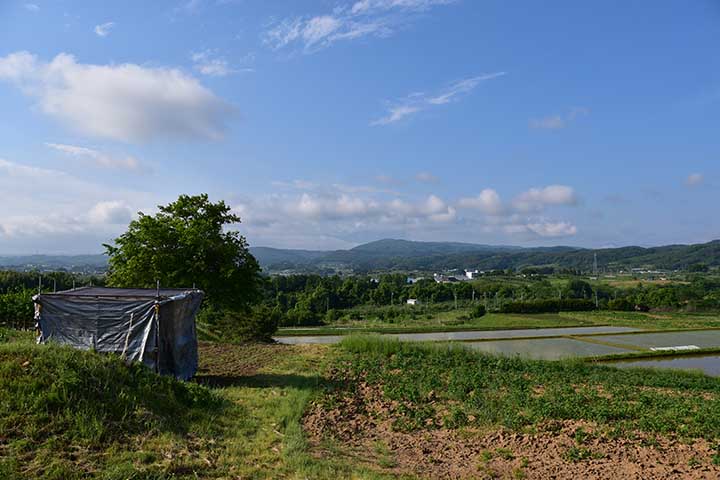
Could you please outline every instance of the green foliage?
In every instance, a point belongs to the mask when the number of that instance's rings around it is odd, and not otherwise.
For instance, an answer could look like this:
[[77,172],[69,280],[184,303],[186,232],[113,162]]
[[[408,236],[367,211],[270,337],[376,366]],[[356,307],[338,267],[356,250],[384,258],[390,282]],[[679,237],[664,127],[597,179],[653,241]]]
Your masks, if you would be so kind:
[[709,271],[709,267],[704,263],[695,263],[693,264],[688,266],[688,271],[691,272],[707,272]]
[[621,298],[610,300],[608,303],[608,309],[616,311],[635,311],[635,305],[628,298],[622,297]]
[[489,426],[502,425],[514,429],[552,420],[580,419],[630,432],[637,430],[690,437],[720,439],[720,379],[689,372],[645,369],[618,369],[575,361],[550,362],[482,354],[457,346],[423,345],[375,338],[349,337],[340,346],[347,354],[340,359],[341,370],[336,376],[345,383],[338,384],[339,394],[350,393],[362,382],[381,386],[386,400],[397,402],[399,411],[392,412],[396,429],[409,430],[433,428],[435,418],[441,417],[451,405],[455,411],[451,420],[455,426]]
[[34,310],[32,296],[37,292],[23,288],[0,295],[0,325],[3,325],[15,328],[32,328],[34,325]]
[[236,231],[224,231],[225,227],[241,221],[223,201],[211,203],[206,194],[195,196],[181,195],[175,202],[159,207],[159,212],[153,216],[139,213],[139,218],[131,222],[127,231],[115,240],[114,245],[105,245],[109,260],[108,284],[112,286],[154,288],[158,279],[163,287],[188,287],[195,285],[206,292],[206,302],[216,307],[236,309],[245,308],[258,299],[259,267],[254,257],[250,254],[245,239]]
[[484,305],[478,304],[473,307],[472,306],[471,312],[470,314],[471,318],[479,318],[483,317],[486,313],[486,309]]
[[525,302],[515,302],[504,304],[500,309],[500,313],[523,313],[527,314],[546,313],[556,313],[562,311],[590,311],[596,308],[594,302],[586,299],[568,299],[544,300]]
[[343,264],[353,268],[357,272],[398,271],[442,271],[449,268],[463,268],[468,266],[503,276],[511,269],[520,270],[530,267],[541,268],[540,272],[549,272],[575,274],[592,272],[595,253],[600,264],[615,269],[625,269],[650,266],[656,269],[684,269],[689,265],[701,263],[711,267],[720,267],[720,240],[694,245],[672,245],[652,248],[630,247],[599,249],[594,250],[570,247],[512,249],[464,244],[459,249],[457,244],[445,243],[411,242],[399,240],[382,240],[347,250],[328,252],[301,252],[273,249],[273,255],[266,263],[283,263],[283,268],[316,268],[325,264]]
[[565,289],[566,297],[578,299],[588,299],[592,298],[593,294],[593,290],[591,285],[587,282],[582,280],[576,279],[570,279]]
[[210,307],[202,310],[198,316],[197,322],[211,330],[220,331],[224,341],[271,341],[280,323],[281,313],[277,308],[271,309],[266,306],[261,305],[245,310],[236,310],[218,309]]

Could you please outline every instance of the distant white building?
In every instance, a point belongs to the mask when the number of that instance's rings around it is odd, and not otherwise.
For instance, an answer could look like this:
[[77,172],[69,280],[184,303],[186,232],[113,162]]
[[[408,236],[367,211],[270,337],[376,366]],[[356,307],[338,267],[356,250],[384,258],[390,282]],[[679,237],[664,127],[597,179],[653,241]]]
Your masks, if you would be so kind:
[[477,269],[473,270],[465,270],[465,275],[467,279],[471,280],[475,278],[477,278],[480,273]]
[[409,305],[419,305],[420,303],[420,301],[418,299],[414,298],[410,298],[405,302]]

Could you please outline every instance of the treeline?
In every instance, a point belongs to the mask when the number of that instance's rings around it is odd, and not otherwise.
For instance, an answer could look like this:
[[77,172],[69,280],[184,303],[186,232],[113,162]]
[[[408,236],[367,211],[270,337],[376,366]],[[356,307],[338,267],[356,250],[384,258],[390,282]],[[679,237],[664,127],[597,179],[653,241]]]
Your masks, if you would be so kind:
[[77,275],[65,272],[37,273],[33,272],[0,271],[0,326],[25,329],[33,327],[34,323],[32,296],[38,293],[39,287],[43,293],[65,290],[85,285],[103,285],[105,280],[101,277]]
[[384,316],[398,315],[398,308],[412,298],[417,299],[422,308],[414,311],[433,311],[481,304],[489,311],[512,313],[536,313],[595,309],[632,310],[644,311],[652,309],[683,310],[709,310],[720,309],[720,279],[698,275],[690,278],[688,282],[663,285],[638,284],[627,288],[613,287],[606,284],[593,285],[581,279],[552,280],[547,278],[519,279],[515,277],[488,277],[472,282],[437,283],[432,279],[423,279],[411,284],[403,274],[389,274],[380,276],[326,277],[315,275],[276,276],[265,279],[263,304],[275,313],[282,326],[314,325],[332,321],[343,315],[343,311],[361,307],[374,308]]

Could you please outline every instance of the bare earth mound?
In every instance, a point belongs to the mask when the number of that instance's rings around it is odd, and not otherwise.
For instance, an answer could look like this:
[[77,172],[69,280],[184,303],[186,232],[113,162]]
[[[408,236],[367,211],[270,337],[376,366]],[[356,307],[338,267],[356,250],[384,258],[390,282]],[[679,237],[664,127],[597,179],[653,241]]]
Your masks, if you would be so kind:
[[717,453],[716,447],[705,440],[683,441],[637,432],[616,439],[606,430],[584,421],[549,421],[530,433],[518,433],[503,429],[484,431],[472,428],[454,429],[444,428],[438,420],[427,429],[405,432],[392,428],[402,411],[397,402],[385,400],[380,386],[361,383],[353,395],[347,394],[334,399],[331,408],[323,407],[321,402],[312,405],[304,419],[304,427],[315,455],[324,456],[328,440],[369,466],[375,466],[387,473],[416,475],[421,477],[462,479],[470,478],[587,479],[720,479],[720,466],[713,463]]

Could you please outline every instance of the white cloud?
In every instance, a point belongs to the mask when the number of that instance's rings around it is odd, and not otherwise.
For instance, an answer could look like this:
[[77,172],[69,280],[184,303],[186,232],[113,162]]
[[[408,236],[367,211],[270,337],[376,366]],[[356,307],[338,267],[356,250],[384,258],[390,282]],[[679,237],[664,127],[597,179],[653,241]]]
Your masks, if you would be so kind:
[[75,157],[86,158],[92,160],[95,165],[105,168],[121,169],[135,171],[140,171],[140,163],[134,156],[126,156],[118,158],[99,151],[85,147],[71,145],[50,143],[46,143],[46,146]]
[[194,78],[176,69],[143,67],[135,64],[105,65],[80,64],[72,55],[61,53],[48,63],[27,52],[16,52],[0,58],[0,78],[15,83],[25,94],[37,98],[41,112],[60,120],[82,133],[122,141],[146,141],[164,137],[218,139],[222,137],[226,122],[235,110],[203,86]]
[[33,12],[37,12],[41,9],[40,8],[37,4],[31,3],[26,3],[23,5],[26,10]]
[[344,3],[327,13],[313,16],[303,16],[281,20],[272,24],[264,35],[264,42],[276,50],[297,44],[302,45],[304,53],[311,53],[343,40],[350,40],[369,36],[386,37],[394,33],[397,27],[410,21],[412,14],[426,11],[435,6],[453,3],[457,0],[363,0],[352,3]]
[[108,224],[118,225],[119,224],[128,224],[132,218],[132,211],[123,201],[102,201],[93,206],[88,215],[89,220],[93,223]]
[[485,74],[460,80],[452,83],[443,89],[431,95],[416,92],[389,104],[386,115],[375,120],[370,123],[371,126],[381,126],[395,123],[409,116],[425,110],[429,108],[444,105],[456,101],[464,95],[469,93],[473,90],[482,82],[506,75],[506,72],[494,72],[496,73]]
[[520,194],[513,202],[514,208],[522,212],[539,211],[550,205],[577,205],[577,198],[573,188],[568,186],[560,185],[551,185],[543,188],[532,188]]
[[576,226],[568,222],[544,222],[540,223],[531,223],[527,225],[528,230],[542,237],[562,237],[575,235],[577,232]]
[[100,251],[102,242],[107,241],[122,232],[133,211],[139,207],[158,204],[155,194],[139,191],[116,188],[108,185],[89,182],[61,171],[26,165],[0,159],[0,204],[13,206],[0,210],[0,254],[17,253],[29,253],[38,249],[45,253],[54,252],[58,253],[69,252],[83,253]]
[[700,173],[691,173],[685,180],[685,185],[689,187],[695,187],[700,185],[704,183],[704,175]]
[[469,198],[461,198],[458,205],[465,208],[476,209],[488,215],[500,215],[504,213],[505,209],[498,193],[493,189],[483,189],[478,196]]
[[588,115],[590,112],[588,108],[584,107],[574,107],[564,114],[556,114],[536,119],[530,119],[529,124],[530,128],[537,129],[542,129],[555,130],[564,128],[577,119],[578,117]]
[[97,35],[101,37],[105,37],[109,35],[112,29],[114,28],[115,24],[114,22],[105,22],[107,23],[100,24],[95,26],[94,31]]

